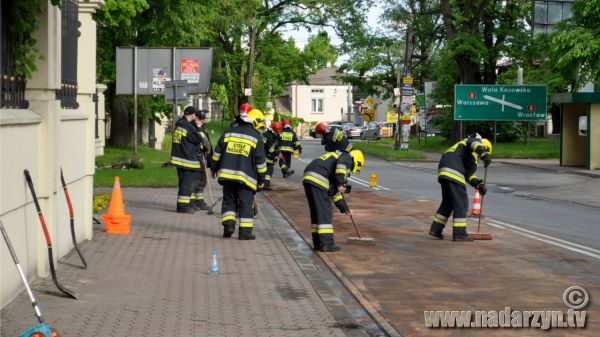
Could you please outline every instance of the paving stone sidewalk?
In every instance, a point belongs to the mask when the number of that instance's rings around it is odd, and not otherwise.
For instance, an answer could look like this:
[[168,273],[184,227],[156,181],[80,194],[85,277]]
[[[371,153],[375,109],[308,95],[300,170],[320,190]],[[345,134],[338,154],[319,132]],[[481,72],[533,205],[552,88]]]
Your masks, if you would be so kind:
[[[336,286],[335,280],[327,277],[324,268],[305,256],[300,247],[304,242],[293,237],[295,232],[264,199],[259,198],[261,210],[255,226],[256,241],[238,241],[236,232],[233,238],[223,240],[219,218],[198,211],[195,215],[175,213],[176,189],[123,189],[126,212],[132,216],[131,234],[125,236],[104,234],[102,225],[94,225],[94,239],[83,244],[83,252],[89,266],[87,270],[80,270],[78,257],[73,253],[58,264],[59,282],[81,294],[79,300],[60,297],[50,279],[35,280],[33,289],[47,322],[59,330],[62,337],[77,336],[161,336],[354,336],[381,335],[356,324],[355,318],[366,315],[361,310],[345,306],[348,300]],[[17,336],[36,323],[28,298],[24,292],[0,313],[0,336]],[[217,250],[220,272],[215,278],[209,274],[212,248]]]

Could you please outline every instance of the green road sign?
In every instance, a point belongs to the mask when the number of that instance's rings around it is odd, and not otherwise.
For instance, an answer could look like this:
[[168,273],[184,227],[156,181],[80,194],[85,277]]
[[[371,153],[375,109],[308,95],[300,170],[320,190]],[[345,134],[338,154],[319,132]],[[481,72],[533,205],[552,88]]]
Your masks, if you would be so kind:
[[419,94],[414,97],[416,97],[415,104],[418,108],[423,108],[425,105],[425,94]]
[[501,121],[523,121],[546,120],[547,108],[547,85],[455,85],[455,93],[454,116],[454,120],[478,120]]

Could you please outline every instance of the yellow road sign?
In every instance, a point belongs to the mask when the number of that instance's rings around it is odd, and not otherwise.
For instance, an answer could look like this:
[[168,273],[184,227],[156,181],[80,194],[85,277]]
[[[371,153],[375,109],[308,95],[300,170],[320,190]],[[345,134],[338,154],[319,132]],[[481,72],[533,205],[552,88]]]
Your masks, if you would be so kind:
[[371,109],[365,109],[363,115],[363,120],[366,121],[374,121],[375,119],[375,110]]
[[409,76],[403,78],[403,84],[412,85],[413,83],[413,78]]
[[390,123],[397,123],[397,120],[398,116],[394,109],[389,109],[387,112],[387,122]]
[[373,97],[369,96],[364,100],[364,104],[368,107],[373,107],[374,103]]

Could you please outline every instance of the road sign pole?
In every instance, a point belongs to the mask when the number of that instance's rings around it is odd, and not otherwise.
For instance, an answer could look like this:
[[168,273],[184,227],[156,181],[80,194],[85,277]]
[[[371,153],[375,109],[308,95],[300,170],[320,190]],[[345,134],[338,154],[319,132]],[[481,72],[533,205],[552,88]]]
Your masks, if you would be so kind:
[[137,77],[137,46],[135,46],[134,49],[133,65],[134,73],[134,91],[134,145],[134,156],[138,155],[137,154],[137,116],[138,112],[137,91],[138,84],[136,83],[138,82]]

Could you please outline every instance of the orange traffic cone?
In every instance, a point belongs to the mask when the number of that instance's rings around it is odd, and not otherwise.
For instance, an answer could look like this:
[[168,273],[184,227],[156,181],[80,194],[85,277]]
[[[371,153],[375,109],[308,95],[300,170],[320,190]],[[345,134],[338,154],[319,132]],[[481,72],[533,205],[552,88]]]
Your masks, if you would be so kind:
[[102,218],[105,223],[105,232],[113,234],[129,234],[129,225],[131,221],[130,215],[125,214],[121,188],[120,185],[119,177],[115,175],[115,179],[108,213],[102,215]]
[[476,216],[481,214],[481,198],[480,193],[478,189],[475,189],[475,194],[473,200],[473,205],[471,214],[472,216]]

